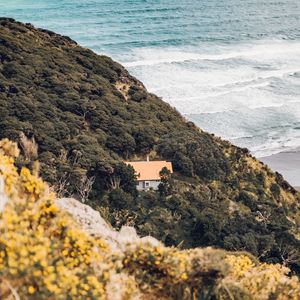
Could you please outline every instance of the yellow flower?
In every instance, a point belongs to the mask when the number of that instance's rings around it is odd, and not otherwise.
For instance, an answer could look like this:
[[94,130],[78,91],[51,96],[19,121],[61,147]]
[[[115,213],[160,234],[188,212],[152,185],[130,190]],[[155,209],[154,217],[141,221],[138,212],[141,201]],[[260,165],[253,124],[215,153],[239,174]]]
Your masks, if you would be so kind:
[[28,254],[27,250],[23,248],[22,250],[21,248],[20,254],[22,257],[26,257]]
[[[156,247],[144,244],[131,245],[124,249],[124,253],[115,253],[103,240],[94,237],[83,231],[71,217],[60,210],[55,204],[53,194],[49,194],[47,186],[42,180],[32,174],[25,167],[19,174],[13,164],[13,159],[7,156],[10,151],[13,155],[16,149],[7,142],[0,142],[0,175],[4,178],[5,190],[9,200],[0,216],[0,262],[1,276],[13,279],[21,299],[26,299],[30,297],[36,299],[106,299],[106,290],[111,283],[116,284],[116,274],[125,276],[120,279],[122,284],[126,285],[126,293],[122,299],[133,299],[140,286],[154,288],[167,286],[166,290],[171,291],[173,287],[179,284],[189,287],[190,282],[198,285],[202,290],[200,270],[209,271],[210,266],[218,265],[220,261],[217,250],[198,249],[182,251],[174,247],[170,248],[162,246]],[[225,265],[222,253],[221,264],[227,266],[224,272],[220,269],[220,286],[226,285],[235,298],[236,289],[256,299],[269,299],[271,295],[277,296],[282,294],[281,300],[296,300],[300,292],[300,286],[298,277],[288,277],[290,270],[284,266],[263,264],[256,262],[246,255],[223,252],[225,256]],[[165,276],[157,276],[153,271],[153,265],[160,269]],[[206,259],[206,252],[211,255],[215,253],[216,257]],[[219,299],[228,299],[228,293]],[[173,295],[164,296],[171,299]]]
[[29,294],[31,294],[35,293],[35,288],[33,286],[29,286],[28,289]]
[[181,276],[182,281],[183,280],[187,280],[188,279],[188,275],[185,273],[184,272]]
[[39,270],[35,270],[34,272],[33,270],[33,275],[36,277],[38,277],[42,275],[41,271]]

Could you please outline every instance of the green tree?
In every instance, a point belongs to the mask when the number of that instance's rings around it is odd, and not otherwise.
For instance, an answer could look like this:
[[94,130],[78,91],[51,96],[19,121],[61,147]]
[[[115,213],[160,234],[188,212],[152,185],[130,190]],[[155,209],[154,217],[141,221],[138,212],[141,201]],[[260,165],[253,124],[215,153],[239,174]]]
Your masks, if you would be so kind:
[[138,196],[137,195],[137,191],[136,187],[137,183],[137,177],[135,173],[135,171],[133,167],[124,163],[119,163],[114,166],[114,170],[109,179],[108,183],[111,189],[121,189],[125,192],[128,193],[134,197]]
[[163,167],[159,174],[161,179],[161,182],[158,187],[159,192],[161,196],[166,196],[171,194],[171,185],[170,181],[171,177],[171,173],[169,169],[165,167]]

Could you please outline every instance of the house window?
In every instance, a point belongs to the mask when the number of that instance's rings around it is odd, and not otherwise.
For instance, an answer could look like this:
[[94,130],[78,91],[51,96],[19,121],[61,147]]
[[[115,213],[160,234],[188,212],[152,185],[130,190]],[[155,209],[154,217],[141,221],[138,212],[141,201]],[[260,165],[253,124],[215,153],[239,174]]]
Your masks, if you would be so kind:
[[147,181],[143,181],[143,185],[142,183],[144,189],[145,188],[146,188],[150,186],[150,182]]

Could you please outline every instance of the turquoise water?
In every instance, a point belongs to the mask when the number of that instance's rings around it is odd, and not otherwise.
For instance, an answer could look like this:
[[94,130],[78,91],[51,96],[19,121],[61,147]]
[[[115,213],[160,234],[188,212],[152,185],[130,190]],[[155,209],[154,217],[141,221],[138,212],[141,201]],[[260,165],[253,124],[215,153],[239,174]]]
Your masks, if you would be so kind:
[[0,15],[7,16],[70,36],[84,46],[108,55],[121,62],[136,76],[144,82],[149,91],[156,93],[204,129],[213,132],[242,146],[249,147],[254,154],[262,156],[283,151],[293,151],[299,149],[300,143],[300,1],[284,0],[218,0],[188,1],[166,0],[162,1],[146,0],[123,0],[119,1],[99,0],[54,0],[50,1],[34,0],[0,0]]

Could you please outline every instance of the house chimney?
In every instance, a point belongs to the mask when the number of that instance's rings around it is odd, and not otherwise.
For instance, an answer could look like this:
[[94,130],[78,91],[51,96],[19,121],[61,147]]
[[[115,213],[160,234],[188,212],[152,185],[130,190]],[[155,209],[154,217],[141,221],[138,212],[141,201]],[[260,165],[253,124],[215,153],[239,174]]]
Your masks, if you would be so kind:
[[149,162],[150,161],[149,156],[148,154],[147,156],[147,162]]

